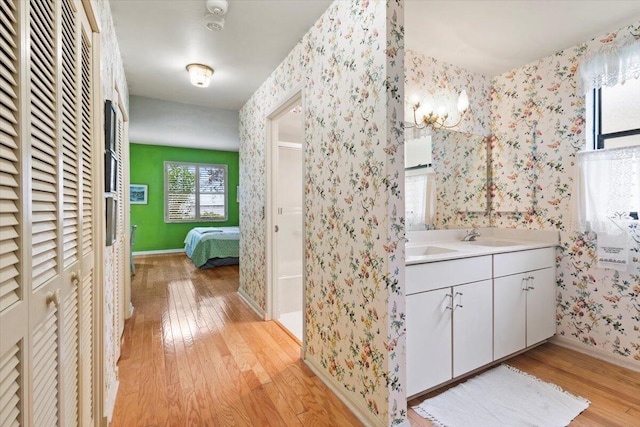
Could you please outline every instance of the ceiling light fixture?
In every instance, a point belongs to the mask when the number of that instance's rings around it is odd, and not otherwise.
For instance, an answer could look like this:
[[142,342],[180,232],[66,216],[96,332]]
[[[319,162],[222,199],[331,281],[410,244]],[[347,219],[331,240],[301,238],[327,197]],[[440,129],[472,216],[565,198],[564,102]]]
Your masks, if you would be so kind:
[[220,16],[225,15],[228,9],[228,2],[225,0],[206,0],[206,6],[207,10],[212,14]]
[[212,68],[202,64],[193,63],[187,65],[186,68],[189,73],[190,77],[191,84],[197,87],[208,87],[210,83],[211,77],[215,71]]
[[[418,101],[412,106],[414,123],[413,124],[405,125],[405,128],[412,128],[423,129],[430,126],[433,129],[443,128],[448,129],[458,126],[462,120],[469,107],[469,100],[466,92],[464,89],[460,94],[458,99],[457,108],[460,115],[458,121],[454,124],[446,124],[449,114],[444,106],[439,107],[436,112],[428,103],[421,110],[421,105]],[[417,116],[422,113],[422,118],[418,121]]]
[[224,28],[225,24],[225,19],[217,14],[206,13],[204,18],[206,27],[212,31],[220,31]]

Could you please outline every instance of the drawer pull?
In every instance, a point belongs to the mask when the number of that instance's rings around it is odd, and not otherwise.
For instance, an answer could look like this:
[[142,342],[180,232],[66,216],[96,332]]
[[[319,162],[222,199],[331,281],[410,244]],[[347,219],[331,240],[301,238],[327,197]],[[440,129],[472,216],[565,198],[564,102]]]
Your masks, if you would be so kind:
[[463,294],[462,292],[456,292],[455,295],[458,296],[458,295],[460,296],[458,305],[457,303],[454,308],[463,308],[462,302],[462,298]]
[[452,306],[453,304],[453,300],[454,296],[451,294],[446,294],[445,296],[450,299],[450,303],[446,306],[446,310],[451,310],[452,312],[453,308]]

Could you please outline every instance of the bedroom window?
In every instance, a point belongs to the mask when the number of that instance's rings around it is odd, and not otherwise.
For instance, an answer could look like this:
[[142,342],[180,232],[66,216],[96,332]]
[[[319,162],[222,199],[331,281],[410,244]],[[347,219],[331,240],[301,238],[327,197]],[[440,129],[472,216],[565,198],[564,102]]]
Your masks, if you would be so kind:
[[227,165],[172,162],[164,162],[165,198],[165,222],[210,222],[227,220]]

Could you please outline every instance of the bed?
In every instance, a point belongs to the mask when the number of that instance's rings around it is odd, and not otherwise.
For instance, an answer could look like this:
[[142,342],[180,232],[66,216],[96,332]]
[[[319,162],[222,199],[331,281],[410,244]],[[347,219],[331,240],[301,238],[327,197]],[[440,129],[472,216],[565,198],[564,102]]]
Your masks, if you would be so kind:
[[185,239],[185,251],[187,255],[198,268],[209,268],[228,265],[237,265],[239,262],[239,227],[196,227],[189,231]]

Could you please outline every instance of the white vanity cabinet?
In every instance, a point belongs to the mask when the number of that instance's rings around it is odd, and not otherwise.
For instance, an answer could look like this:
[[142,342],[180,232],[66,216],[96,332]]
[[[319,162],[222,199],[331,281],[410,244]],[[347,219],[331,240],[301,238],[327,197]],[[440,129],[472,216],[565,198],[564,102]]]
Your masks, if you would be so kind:
[[499,359],[554,336],[556,330],[555,309],[555,255],[553,247],[494,255],[494,358]]
[[555,334],[555,247],[538,248],[407,265],[406,272],[407,396],[412,396],[440,385],[549,338]]
[[453,292],[453,378],[457,377],[489,363],[493,360],[492,322],[493,318],[492,305],[492,280],[482,281],[454,287]]
[[430,388],[482,366],[492,361],[492,301],[491,256],[480,257],[407,266],[407,315],[406,319],[407,341],[407,395],[410,396]]
[[451,300],[449,287],[408,296],[406,300],[407,362],[407,396],[412,395],[442,383],[451,379],[452,369],[452,317],[449,309]]

